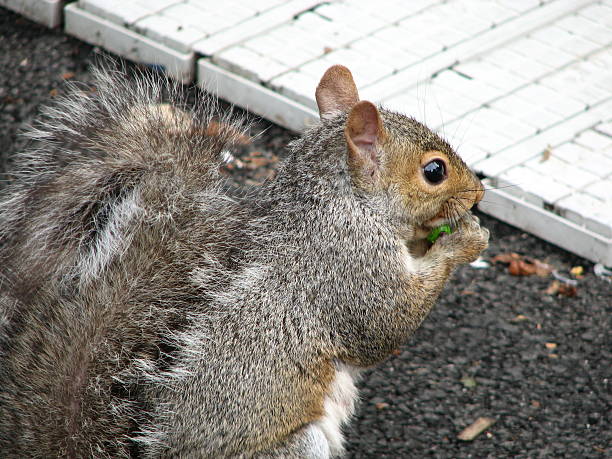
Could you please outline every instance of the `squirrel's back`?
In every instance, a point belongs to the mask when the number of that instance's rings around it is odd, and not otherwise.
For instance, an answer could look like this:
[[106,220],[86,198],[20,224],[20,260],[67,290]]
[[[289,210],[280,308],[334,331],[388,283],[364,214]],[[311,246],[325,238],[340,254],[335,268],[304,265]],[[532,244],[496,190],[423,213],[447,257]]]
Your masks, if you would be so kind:
[[126,238],[122,234],[132,223],[142,221],[135,217],[143,211],[143,200],[147,201],[148,211],[157,205],[159,222],[172,217],[183,193],[208,191],[213,194],[220,183],[217,172],[223,150],[241,133],[241,120],[221,119],[210,129],[213,119],[228,116],[220,113],[214,99],[199,100],[195,108],[183,111],[186,101],[175,84],[158,76],[144,73],[131,81],[118,70],[99,68],[94,70],[93,88],[71,85],[67,94],[45,109],[40,120],[26,135],[32,140],[32,147],[17,158],[12,182],[0,204],[0,236],[4,242],[0,258],[2,265],[11,264],[11,272],[22,280],[26,276],[29,290],[51,276],[66,276],[79,281],[96,276],[108,261],[106,255],[117,251],[113,245]]
[[217,174],[224,150],[243,130],[243,122],[219,113],[215,99],[200,101],[194,109],[183,109],[185,100],[174,84],[158,76],[142,75],[131,81],[118,70],[96,69],[92,89],[73,85],[65,96],[44,111],[42,119],[29,133],[33,147],[17,159],[13,183],[4,190],[0,213],[0,451],[15,456],[81,456],[88,449],[92,456],[127,456],[130,452],[129,436],[138,437],[155,407],[149,405],[151,381],[171,372],[177,336],[189,322],[188,314],[198,314],[206,305],[207,291],[188,282],[195,270],[211,280],[202,284],[210,291],[218,291],[241,263],[238,244],[248,244],[248,235],[242,233],[242,223],[250,217],[239,201],[220,191],[224,184]]

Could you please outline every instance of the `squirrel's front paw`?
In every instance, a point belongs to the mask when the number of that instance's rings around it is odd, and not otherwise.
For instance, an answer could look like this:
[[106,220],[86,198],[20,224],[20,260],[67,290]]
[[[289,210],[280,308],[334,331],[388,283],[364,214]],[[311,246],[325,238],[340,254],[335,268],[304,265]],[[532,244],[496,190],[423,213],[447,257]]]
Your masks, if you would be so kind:
[[441,252],[455,264],[462,264],[469,263],[477,259],[481,252],[488,247],[489,233],[488,229],[481,226],[477,217],[469,215],[464,218],[456,229],[453,234],[446,235],[437,241],[431,249]]

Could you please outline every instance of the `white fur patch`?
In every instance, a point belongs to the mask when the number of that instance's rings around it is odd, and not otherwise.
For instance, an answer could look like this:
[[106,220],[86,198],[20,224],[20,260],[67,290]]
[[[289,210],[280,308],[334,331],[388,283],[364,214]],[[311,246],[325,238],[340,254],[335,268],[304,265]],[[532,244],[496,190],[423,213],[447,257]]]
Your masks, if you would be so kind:
[[330,394],[324,399],[324,408],[325,412],[324,416],[315,423],[323,432],[329,443],[330,450],[332,457],[342,454],[344,439],[341,428],[346,424],[354,412],[355,404],[358,396],[358,392],[354,382],[360,370],[344,364],[337,364],[337,368],[335,378],[332,384]]
[[234,155],[230,152],[226,150],[224,150],[221,154],[223,162],[228,163],[229,163],[235,160],[235,159]]
[[115,256],[120,254],[128,247],[131,240],[130,234],[126,230],[129,224],[136,215],[140,213],[141,209],[138,203],[136,190],[115,205],[113,206],[104,229],[99,235],[94,245],[86,256],[81,259],[77,267],[78,271],[81,275],[81,279],[85,282],[96,278],[102,272]]
[[418,271],[421,265],[421,261],[412,256],[409,251],[405,244],[403,244],[400,253],[401,261],[403,265],[408,273],[413,273]]
[[323,431],[318,426],[310,424],[305,432],[303,441],[305,445],[305,450],[301,451],[303,459],[328,459],[330,456],[330,449],[328,440]]

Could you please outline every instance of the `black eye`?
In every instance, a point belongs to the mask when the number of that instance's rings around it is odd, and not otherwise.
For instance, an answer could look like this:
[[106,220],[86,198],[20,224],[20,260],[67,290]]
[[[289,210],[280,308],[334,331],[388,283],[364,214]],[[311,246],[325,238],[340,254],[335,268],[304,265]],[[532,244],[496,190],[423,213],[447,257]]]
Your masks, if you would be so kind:
[[446,177],[446,169],[445,164],[441,159],[435,159],[423,166],[423,172],[426,179],[429,183],[434,184],[438,184],[443,181]]

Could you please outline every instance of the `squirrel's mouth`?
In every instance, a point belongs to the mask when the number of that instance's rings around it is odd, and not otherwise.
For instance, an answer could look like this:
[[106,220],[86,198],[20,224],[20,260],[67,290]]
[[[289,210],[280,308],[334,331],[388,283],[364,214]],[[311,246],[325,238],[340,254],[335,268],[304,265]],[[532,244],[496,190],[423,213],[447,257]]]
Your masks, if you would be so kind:
[[434,217],[430,219],[425,221],[421,226],[427,229],[428,231],[441,225],[449,224],[452,219],[453,218],[449,218],[449,208],[448,203],[445,203],[440,210]]
[[430,230],[439,226],[448,224],[452,227],[456,226],[456,223],[471,214],[468,204],[474,204],[461,198],[452,198],[443,203],[438,213],[430,219],[423,222],[421,226]]
[[424,221],[423,227],[427,228],[430,230],[433,228],[449,223],[449,219],[445,217],[437,216],[425,222]]

